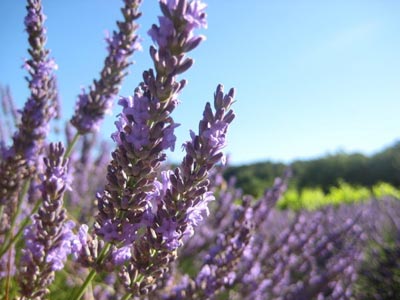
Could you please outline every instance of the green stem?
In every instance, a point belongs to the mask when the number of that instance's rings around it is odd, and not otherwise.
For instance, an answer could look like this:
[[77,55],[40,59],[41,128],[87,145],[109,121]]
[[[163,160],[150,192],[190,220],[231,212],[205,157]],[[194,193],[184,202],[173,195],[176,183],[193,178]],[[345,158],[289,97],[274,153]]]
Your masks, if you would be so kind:
[[77,300],[81,299],[81,298],[84,294],[86,289],[91,282],[93,280],[97,273],[96,273],[95,269],[92,269],[86,278],[84,282],[81,286],[77,293],[75,295],[73,299],[73,300]]
[[7,270],[6,287],[6,291],[5,300],[8,300],[10,295],[10,291],[11,273],[11,251],[9,251],[8,257]]
[[[12,238],[16,221],[21,209],[22,203],[24,198],[28,191],[30,183],[30,180],[26,180],[23,185],[21,192],[22,193],[19,193],[17,202],[17,206],[16,210],[12,216],[10,227],[10,228],[5,237],[3,246],[0,253],[0,258],[4,255],[12,244],[13,238]],[[7,244],[7,240],[8,242],[9,240],[8,245]]]
[[130,299],[132,294],[128,293],[129,294],[125,294],[123,298],[120,299],[122,300],[126,300]]
[[70,143],[69,143],[64,156],[65,158],[69,158],[69,157],[71,154],[74,147],[79,139],[81,135],[77,132]]
[[5,206],[4,205],[0,205],[0,220],[3,220],[4,208]]
[[11,226],[10,233],[12,234],[13,229],[15,225],[16,220],[20,212],[23,200],[29,189],[29,188],[31,181],[32,180],[26,180],[24,183],[22,190],[22,192],[18,195],[18,199],[17,210],[15,214],[14,214],[11,222]]
[[30,214],[21,222],[21,225],[18,231],[9,241],[1,251],[0,253],[0,257],[2,257],[8,250],[12,245],[13,243],[19,239],[23,232],[25,228],[29,223],[31,219],[31,218],[37,211],[41,203],[41,201],[38,201],[35,206],[32,210]]
[[[92,281],[96,275],[97,274],[95,269],[92,269],[81,286],[78,291],[71,300],[79,300],[84,294],[86,289]],[[96,263],[101,264],[107,256],[109,253],[109,249],[111,248],[111,244],[107,243],[100,253]]]

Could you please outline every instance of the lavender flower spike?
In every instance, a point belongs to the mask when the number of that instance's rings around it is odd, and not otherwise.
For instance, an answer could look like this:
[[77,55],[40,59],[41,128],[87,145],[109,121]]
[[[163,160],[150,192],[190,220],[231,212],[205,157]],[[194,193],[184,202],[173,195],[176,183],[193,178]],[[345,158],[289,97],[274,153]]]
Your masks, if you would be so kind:
[[[41,0],[28,0],[27,11],[27,15],[25,18],[25,24],[29,37],[30,49],[27,50],[32,58],[25,62],[25,66],[29,73],[30,78],[26,78],[28,82],[31,94],[21,113],[21,120],[18,126],[18,131],[14,134],[12,146],[6,150],[0,163],[0,205],[8,204],[6,210],[6,214],[9,218],[12,214],[14,204],[11,204],[14,200],[22,182],[28,177],[35,173],[35,163],[38,155],[41,151],[42,144],[48,133],[48,124],[51,118],[55,117],[55,104],[57,97],[55,77],[53,71],[57,67],[52,59],[48,58],[49,51],[45,47],[46,40],[44,24],[45,17],[42,12]],[[7,220],[2,219],[0,231],[7,229]]]
[[85,134],[89,132],[97,130],[100,122],[104,116],[111,108],[114,97],[118,94],[123,78],[127,75],[126,70],[131,63],[128,60],[135,50],[141,49],[138,41],[138,37],[135,32],[139,26],[134,22],[142,15],[137,11],[142,0],[124,0],[125,5],[122,9],[122,13],[124,17],[124,21],[117,23],[119,30],[118,32],[114,31],[111,37],[106,38],[109,53],[105,60],[103,69],[101,72],[99,81],[95,80],[90,88],[89,94],[83,91],[78,97],[74,115],[70,121],[77,129],[80,134]]
[[156,220],[159,226],[168,220],[173,220],[177,223],[176,230],[179,234],[178,240],[180,240],[185,236],[192,236],[194,232],[194,228],[202,221],[204,216],[209,214],[208,206],[208,202],[214,199],[212,192],[209,191],[209,186],[208,173],[214,165],[224,159],[224,155],[221,151],[226,144],[226,135],[228,127],[235,117],[233,112],[230,108],[233,102],[235,90],[231,89],[228,94],[224,95],[222,85],[219,85],[214,96],[214,101],[215,113],[212,111],[210,103],[207,103],[203,114],[203,118],[199,124],[199,134],[191,133],[192,140],[184,145],[186,150],[186,154],[180,167],[175,169],[174,173],[170,174],[170,186],[165,194],[163,202],[159,204],[159,208]]
[[[170,115],[178,104],[177,95],[185,85],[185,81],[177,82],[176,75],[188,69],[192,65],[192,60],[186,57],[186,48],[191,50],[195,47],[188,47],[189,41],[188,37],[195,38],[193,31],[195,27],[185,18],[187,12],[194,14],[189,8],[191,4],[183,0],[180,5],[167,7],[164,2],[160,2],[164,15],[160,20],[160,26],[153,25],[152,29],[162,33],[167,42],[159,45],[159,50],[151,46],[150,50],[157,74],[151,69],[143,73],[144,82],[137,88],[133,97],[123,98],[119,102],[123,109],[119,119],[116,123],[117,131],[111,136],[119,147],[112,153],[113,159],[108,167],[107,184],[104,192],[98,195],[99,213],[97,217],[96,233],[108,241],[126,245],[136,241],[136,233],[139,228],[148,226],[152,218],[150,198],[154,197],[153,193],[157,193],[158,189],[155,181],[160,163],[165,160],[165,149],[174,149],[175,143],[174,128],[178,126],[173,120]],[[183,15],[178,10],[185,6]],[[204,19],[206,15],[202,14],[200,20]],[[179,39],[180,43],[176,44]]]
[[34,215],[32,225],[26,228],[24,234],[26,247],[23,251],[21,261],[19,278],[21,290],[22,299],[42,299],[48,292],[47,287],[51,284],[54,279],[54,272],[63,268],[67,255],[71,253],[76,238],[72,231],[74,224],[72,221],[66,221],[66,212],[63,206],[63,195],[65,191],[68,180],[67,175],[67,160],[63,159],[64,149],[61,143],[56,144],[50,144],[49,154],[47,158],[44,158],[45,172],[41,176],[42,181],[40,188],[43,198],[43,202],[40,207],[38,213]]
[[217,294],[225,288],[231,288],[235,282],[238,265],[244,252],[249,246],[253,226],[252,222],[253,216],[253,212],[250,205],[252,198],[244,196],[242,200],[242,205],[234,208],[232,212],[232,219],[229,225],[223,232],[219,234],[214,246],[210,249],[203,265],[197,275],[195,280],[190,280],[184,279],[165,299],[171,300],[196,299],[214,299]]
[[[218,86],[215,96],[215,115],[211,109],[210,103],[206,105],[203,119],[200,123],[200,130],[199,135],[192,134],[192,141],[185,145],[187,153],[180,167],[173,172],[163,172],[162,182],[154,182],[152,193],[148,193],[146,197],[140,205],[144,211],[147,204],[151,219],[142,218],[142,226],[147,226],[147,232],[142,236],[135,236],[136,241],[133,247],[133,254],[129,265],[122,268],[120,276],[127,290],[134,295],[146,294],[155,289],[158,280],[162,278],[168,272],[171,262],[177,258],[177,249],[183,245],[183,238],[193,234],[194,229],[208,212],[208,202],[215,199],[209,189],[208,171],[223,157],[221,150],[226,144],[225,138],[229,123],[234,119],[234,114],[230,107],[233,102],[234,90],[230,91],[228,95],[224,95],[222,86]],[[144,280],[138,281],[137,277],[144,277]]]
[[[159,204],[157,199],[163,199],[166,188],[157,179],[160,163],[165,160],[165,149],[174,149],[175,141],[174,129],[177,125],[170,115],[178,104],[177,96],[187,81],[177,81],[177,75],[187,70],[194,61],[186,57],[186,53],[196,47],[202,39],[194,34],[195,24],[205,24],[205,15],[201,6],[193,6],[193,2],[181,0],[176,3],[161,1],[160,5],[163,13],[159,25],[154,25],[149,33],[153,38],[158,48],[151,46],[150,52],[155,68],[143,73],[143,81],[136,90],[134,96],[120,100],[123,110],[117,123],[117,130],[112,136],[118,147],[112,154],[113,158],[108,168],[107,183],[104,192],[98,195],[99,214],[96,219],[95,231],[99,236],[119,247],[132,247],[132,257],[121,268],[120,277],[128,292],[134,295],[147,294],[155,288],[158,281],[168,269],[168,262],[175,258],[177,248],[181,243],[181,233],[175,233],[178,224],[170,218],[160,219],[160,223],[154,224],[154,218]],[[156,235],[157,241],[153,241]],[[158,241],[159,236],[162,242]]]

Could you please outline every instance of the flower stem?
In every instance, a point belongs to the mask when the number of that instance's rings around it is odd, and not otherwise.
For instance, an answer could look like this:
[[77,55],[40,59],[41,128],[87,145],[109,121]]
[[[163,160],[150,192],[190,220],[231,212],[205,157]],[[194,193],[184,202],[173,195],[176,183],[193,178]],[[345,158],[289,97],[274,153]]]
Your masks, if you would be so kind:
[[85,292],[86,289],[91,282],[97,274],[95,269],[92,269],[88,275],[73,299],[74,300],[78,300],[82,297]]
[[7,272],[6,285],[5,290],[6,288],[6,291],[5,300],[9,300],[10,289],[11,273],[11,248],[8,254]]
[[125,294],[123,298],[120,299],[122,300],[126,300],[130,299],[132,294],[128,293],[126,294]]
[[20,212],[23,200],[24,200],[25,196],[27,193],[28,192],[31,181],[32,180],[26,180],[23,185],[22,190],[18,197],[17,211],[16,212],[13,216],[11,223],[11,227],[10,232],[12,236],[13,229],[15,225],[16,220]]
[[4,205],[0,205],[0,220],[3,220],[4,208],[5,206]]
[[[84,282],[81,286],[78,291],[71,300],[79,300],[84,294],[86,289],[92,281],[96,275],[97,273],[95,269],[92,269],[86,278]],[[100,264],[102,263],[109,253],[108,254],[110,247],[111,249],[111,244],[107,243],[103,249],[102,250],[98,258],[97,263]]]
[[70,143],[69,143],[65,153],[64,158],[69,158],[69,157],[71,154],[74,147],[79,139],[81,135],[77,132]]
[[32,210],[30,214],[21,222],[21,225],[18,231],[10,240],[1,251],[0,253],[0,257],[2,257],[8,250],[12,245],[13,243],[19,239],[23,232],[25,228],[29,223],[31,219],[32,215],[36,213],[40,205],[41,201],[38,201],[35,206]]
[[[0,258],[4,255],[13,243],[14,241],[13,234],[16,221],[17,217],[19,214],[23,200],[28,191],[30,183],[30,180],[26,180],[24,183],[21,193],[18,195],[17,208],[15,212],[12,217],[11,222],[10,229],[7,233],[5,238],[4,241],[3,247],[1,249],[0,254]],[[8,244],[7,242],[8,239]]]

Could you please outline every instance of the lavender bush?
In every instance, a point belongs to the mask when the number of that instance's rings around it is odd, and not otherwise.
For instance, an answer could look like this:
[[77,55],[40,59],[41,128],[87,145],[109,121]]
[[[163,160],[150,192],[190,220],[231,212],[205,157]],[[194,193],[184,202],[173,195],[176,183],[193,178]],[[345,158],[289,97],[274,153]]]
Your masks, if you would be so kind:
[[[166,150],[175,148],[175,129],[178,125],[172,117],[187,80],[179,78],[194,64],[188,54],[205,39],[195,31],[207,26],[205,4],[198,0],[161,0],[159,23],[152,26],[148,32],[154,43],[149,52],[154,65],[143,73],[143,80],[130,97],[119,97],[120,110],[116,122],[116,131],[111,135],[112,145],[104,140],[96,132],[102,119],[116,101],[120,87],[130,65],[130,56],[140,47],[137,34],[141,0],[123,0],[122,21],[117,22],[117,30],[106,39],[108,54],[99,78],[77,97],[75,112],[65,130],[66,146],[61,143],[48,143],[49,122],[59,115],[54,59],[49,56],[42,4],[40,0],[28,0],[25,24],[28,36],[30,57],[25,64],[30,95],[24,107],[17,113],[9,89],[1,88],[2,110],[0,156],[0,296],[5,299],[294,299],[392,299],[397,290],[388,288],[398,281],[398,271],[391,266],[398,265],[400,210],[398,199],[390,198],[334,207],[327,206],[314,211],[293,211],[276,209],[276,204],[286,190],[290,176],[289,170],[258,200],[246,195],[235,187],[234,178],[227,182],[223,177],[225,156],[222,151],[227,142],[227,131],[235,116],[231,108],[234,101],[234,90],[224,91],[222,85],[217,85],[212,102],[206,104],[197,131],[190,131],[190,138],[183,146],[185,155],[181,163],[174,167],[167,165]],[[383,254],[371,266],[365,263],[379,251]],[[384,284],[386,298],[382,298],[381,280]],[[387,232],[392,234],[390,241],[386,238]]]

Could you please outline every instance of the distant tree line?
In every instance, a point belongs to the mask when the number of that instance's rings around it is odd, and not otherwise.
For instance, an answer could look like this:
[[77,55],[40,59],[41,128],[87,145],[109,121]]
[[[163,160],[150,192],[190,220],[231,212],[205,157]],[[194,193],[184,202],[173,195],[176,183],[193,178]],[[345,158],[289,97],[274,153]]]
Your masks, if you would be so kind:
[[358,153],[353,154],[339,153],[310,160],[299,160],[289,164],[270,162],[255,163],[250,165],[234,166],[227,168],[224,175],[227,180],[232,177],[236,177],[236,186],[242,188],[245,193],[257,196],[261,195],[266,187],[271,186],[275,177],[281,176],[286,169],[290,167],[293,174],[291,182],[291,186],[299,190],[306,188],[321,188],[324,192],[328,191],[330,187],[338,185],[340,181],[344,181],[352,185],[371,187],[379,182],[386,182],[396,187],[400,187],[400,141],[393,145],[373,155],[368,156]]

